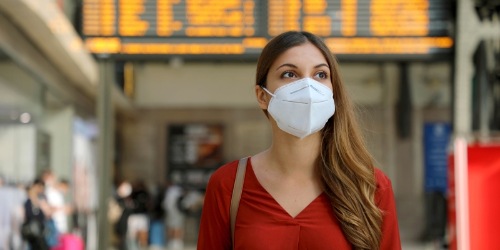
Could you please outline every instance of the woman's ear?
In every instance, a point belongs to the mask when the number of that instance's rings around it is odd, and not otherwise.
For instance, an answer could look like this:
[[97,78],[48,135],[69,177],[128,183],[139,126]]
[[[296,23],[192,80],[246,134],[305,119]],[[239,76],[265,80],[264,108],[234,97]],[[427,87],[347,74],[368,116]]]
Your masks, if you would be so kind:
[[259,85],[255,85],[255,90],[257,101],[259,105],[260,108],[264,110],[267,110],[268,106],[268,95]]

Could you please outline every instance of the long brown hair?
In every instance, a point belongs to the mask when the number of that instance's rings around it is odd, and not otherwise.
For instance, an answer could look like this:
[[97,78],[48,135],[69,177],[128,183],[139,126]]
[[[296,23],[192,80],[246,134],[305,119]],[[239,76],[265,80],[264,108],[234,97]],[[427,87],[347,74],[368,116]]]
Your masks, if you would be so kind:
[[318,165],[325,191],[331,202],[332,208],[339,222],[346,237],[355,249],[379,249],[381,235],[382,213],[375,203],[376,182],[372,157],[366,148],[355,118],[353,107],[344,87],[339,74],[337,61],[326,45],[319,37],[307,32],[288,31],[272,39],[263,50],[258,61],[256,75],[256,84],[265,87],[268,71],[277,57],[290,48],[309,42],[319,49],[329,64],[336,108],[334,116],[330,118],[322,132],[321,153]]

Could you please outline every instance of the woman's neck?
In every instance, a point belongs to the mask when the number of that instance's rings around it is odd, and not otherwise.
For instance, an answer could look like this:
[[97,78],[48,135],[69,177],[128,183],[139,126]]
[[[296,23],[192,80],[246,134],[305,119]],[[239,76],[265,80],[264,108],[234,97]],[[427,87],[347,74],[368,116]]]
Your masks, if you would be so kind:
[[305,138],[299,139],[290,135],[282,133],[275,134],[271,147],[267,151],[267,157],[271,167],[281,172],[285,175],[296,175],[296,174],[304,176],[315,176],[315,164],[320,154],[320,149],[321,137],[320,133],[316,133]]

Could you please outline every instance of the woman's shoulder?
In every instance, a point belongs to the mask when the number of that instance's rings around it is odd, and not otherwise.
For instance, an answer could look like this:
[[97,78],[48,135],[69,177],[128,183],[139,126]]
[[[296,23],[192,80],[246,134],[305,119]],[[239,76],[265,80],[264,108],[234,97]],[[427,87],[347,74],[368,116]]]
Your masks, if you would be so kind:
[[375,168],[375,175],[377,186],[375,195],[376,201],[379,207],[384,210],[387,210],[387,207],[394,203],[394,197],[391,180],[387,177],[383,171],[377,168]]
[[391,181],[386,175],[383,171],[378,168],[376,168],[374,169],[375,173],[375,177],[377,185],[377,189],[379,190],[383,190],[389,188],[393,189],[392,188],[392,184]]
[[216,189],[225,191],[232,192],[232,190],[236,174],[236,172],[238,164],[238,160],[236,160],[231,162],[227,163],[220,167],[211,175],[210,180],[208,184],[210,189],[211,188],[216,188]]

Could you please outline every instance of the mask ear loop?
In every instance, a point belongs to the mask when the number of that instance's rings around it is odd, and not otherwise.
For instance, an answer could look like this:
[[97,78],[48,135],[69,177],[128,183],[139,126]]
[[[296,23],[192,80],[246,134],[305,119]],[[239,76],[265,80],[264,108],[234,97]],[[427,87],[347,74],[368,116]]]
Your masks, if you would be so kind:
[[263,90],[273,97],[274,97],[276,96],[264,87],[260,85],[259,85]]

